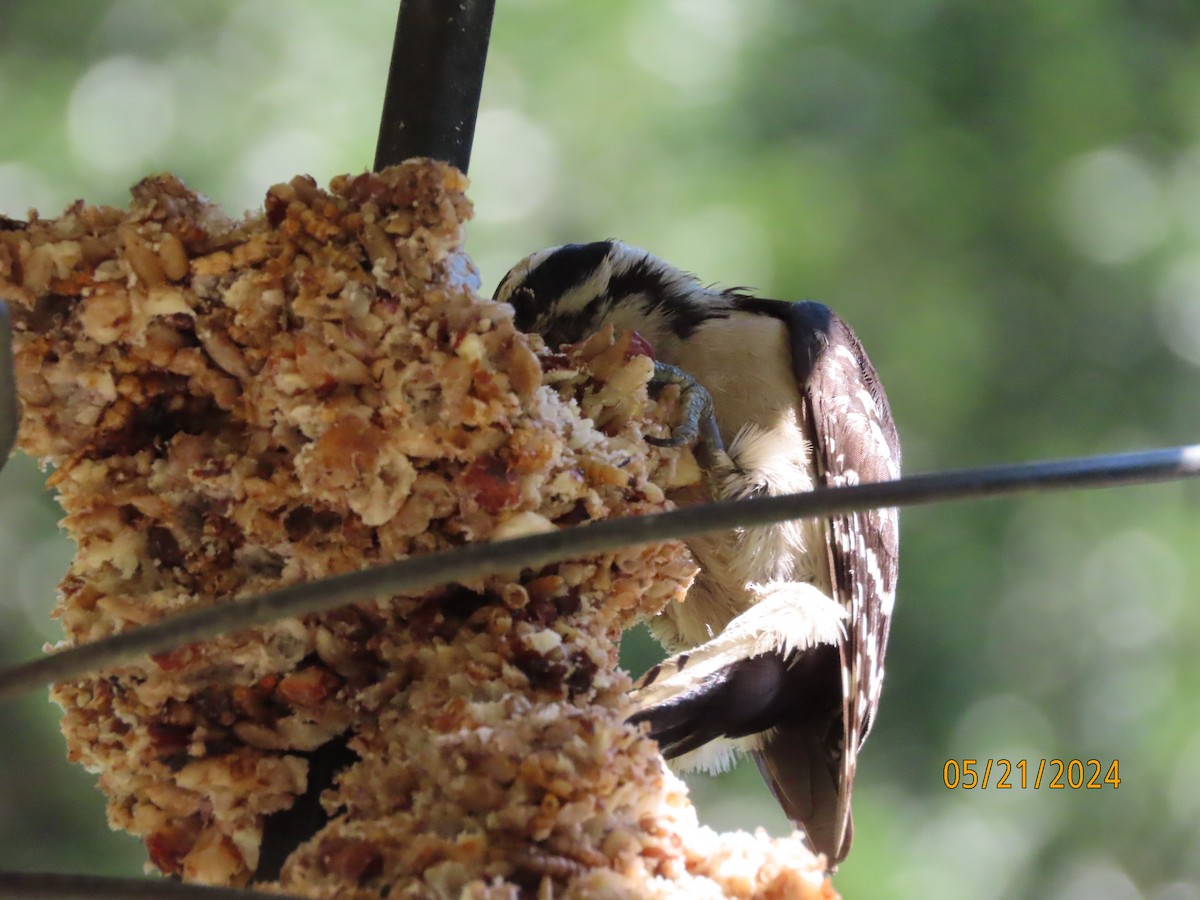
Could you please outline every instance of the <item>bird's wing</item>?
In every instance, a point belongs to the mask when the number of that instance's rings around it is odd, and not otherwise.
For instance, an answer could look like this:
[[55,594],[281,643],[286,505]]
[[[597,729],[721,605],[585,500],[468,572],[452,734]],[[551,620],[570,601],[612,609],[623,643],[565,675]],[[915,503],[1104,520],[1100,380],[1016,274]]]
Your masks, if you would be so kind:
[[[757,757],[760,769],[789,816],[804,822],[812,842],[835,864],[848,853],[851,835],[850,802],[857,752],[870,729],[882,686],[884,655],[896,590],[898,567],[898,522],[895,508],[835,515],[826,522],[827,548],[834,599],[849,612],[841,648],[842,714],[823,735],[821,721],[792,721],[767,736]],[[817,486],[840,486],[899,478],[901,450],[890,408],[875,371],[857,337],[846,324],[821,303],[795,303],[747,298],[740,305],[787,321],[797,382],[803,386],[805,426],[810,439]]]

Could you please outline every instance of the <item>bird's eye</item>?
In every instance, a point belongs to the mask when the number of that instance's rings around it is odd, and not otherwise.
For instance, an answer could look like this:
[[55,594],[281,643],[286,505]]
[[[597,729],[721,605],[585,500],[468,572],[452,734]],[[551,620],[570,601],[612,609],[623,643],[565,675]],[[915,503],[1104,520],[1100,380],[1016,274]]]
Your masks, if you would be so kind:
[[514,308],[515,312],[514,323],[519,330],[526,332],[530,331],[536,317],[536,301],[533,291],[527,287],[521,287],[513,292],[508,301]]

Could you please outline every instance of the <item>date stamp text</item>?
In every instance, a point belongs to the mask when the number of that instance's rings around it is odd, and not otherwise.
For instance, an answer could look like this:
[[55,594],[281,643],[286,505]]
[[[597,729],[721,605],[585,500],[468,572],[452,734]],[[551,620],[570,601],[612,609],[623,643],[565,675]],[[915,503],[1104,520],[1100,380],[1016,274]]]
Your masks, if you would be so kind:
[[1105,762],[1097,759],[1008,759],[1004,758],[984,759],[948,759],[943,768],[943,784],[948,789],[1019,789],[1086,790],[1115,789],[1120,787],[1119,760]]

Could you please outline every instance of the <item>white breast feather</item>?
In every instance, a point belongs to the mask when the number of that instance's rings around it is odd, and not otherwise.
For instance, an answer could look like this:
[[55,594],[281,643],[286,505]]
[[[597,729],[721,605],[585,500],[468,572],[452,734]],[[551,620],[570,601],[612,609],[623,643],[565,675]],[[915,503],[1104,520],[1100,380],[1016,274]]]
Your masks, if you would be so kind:
[[[815,481],[809,451],[800,420],[801,389],[793,374],[786,325],[771,317],[734,311],[729,318],[706,323],[686,341],[665,338],[656,346],[662,359],[692,374],[712,395],[719,426],[732,458],[742,471],[721,488],[725,497],[744,497],[763,489],[768,496],[811,490]],[[824,529],[820,522],[811,520],[695,537],[687,541],[702,570],[684,604],[675,604],[651,627],[672,652],[708,641],[732,620],[758,602],[755,586],[795,581],[812,583],[828,595],[832,589],[823,545]]]

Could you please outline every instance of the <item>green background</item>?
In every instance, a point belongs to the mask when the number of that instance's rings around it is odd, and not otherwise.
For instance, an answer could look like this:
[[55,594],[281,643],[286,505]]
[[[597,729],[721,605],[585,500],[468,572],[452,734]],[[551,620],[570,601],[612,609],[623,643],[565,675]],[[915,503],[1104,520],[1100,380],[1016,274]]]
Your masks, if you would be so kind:
[[[714,282],[752,286],[771,296],[823,299],[856,327],[886,384],[906,447],[906,472],[1195,442],[1200,414],[1200,6],[1189,0],[875,0],[605,0],[499,0],[471,175],[477,214],[467,241],[489,291],[515,260],[545,245],[618,235]],[[1197,900],[1200,889],[1200,490],[1180,484],[941,506],[904,513],[901,585],[881,714],[858,765],[855,849],[834,882],[849,897],[912,897]],[[346,3],[287,0],[224,2],[6,0],[0,6],[0,212],[20,216],[32,205],[52,216],[74,199],[125,204],[127,186],[151,171],[169,169],[234,212],[258,205],[267,186],[304,171],[321,180],[370,165],[394,25],[394,0]],[[7,706],[0,736],[0,868],[135,874],[141,845],[107,831],[93,777],[65,763],[53,708],[38,696]],[[59,634],[47,615],[71,546],[55,529],[58,511],[32,461],[16,457],[0,476],[0,654],[10,662],[31,657]],[[966,757],[1118,759],[1118,790],[946,790],[942,765]],[[750,765],[720,779],[692,779],[702,818],[716,827],[787,827]]]

